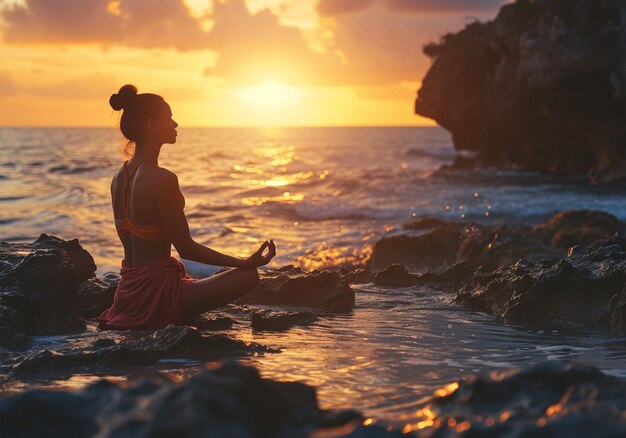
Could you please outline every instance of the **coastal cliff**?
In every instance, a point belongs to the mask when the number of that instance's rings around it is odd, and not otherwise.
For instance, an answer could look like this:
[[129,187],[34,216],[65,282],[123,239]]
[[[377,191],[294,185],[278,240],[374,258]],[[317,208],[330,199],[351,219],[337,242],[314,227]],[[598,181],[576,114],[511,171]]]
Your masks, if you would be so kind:
[[415,113],[433,119],[450,132],[456,149],[477,152],[474,157],[459,156],[455,163],[456,167],[513,165],[520,168],[568,176],[584,174],[592,181],[626,180],[626,131],[623,124],[626,119],[626,4],[619,0],[520,0],[502,7],[494,20],[485,23],[473,22],[459,32],[445,35],[440,42],[426,45],[424,51],[434,62],[423,79],[415,104]]

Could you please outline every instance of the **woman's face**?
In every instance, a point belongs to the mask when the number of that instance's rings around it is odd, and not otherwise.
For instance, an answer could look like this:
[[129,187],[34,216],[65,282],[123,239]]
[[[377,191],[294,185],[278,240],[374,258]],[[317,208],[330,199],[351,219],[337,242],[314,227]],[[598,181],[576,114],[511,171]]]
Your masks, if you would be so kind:
[[153,131],[153,135],[162,143],[175,144],[177,134],[176,127],[179,125],[173,120],[170,106],[165,102],[163,102],[163,107],[156,117],[154,118]]

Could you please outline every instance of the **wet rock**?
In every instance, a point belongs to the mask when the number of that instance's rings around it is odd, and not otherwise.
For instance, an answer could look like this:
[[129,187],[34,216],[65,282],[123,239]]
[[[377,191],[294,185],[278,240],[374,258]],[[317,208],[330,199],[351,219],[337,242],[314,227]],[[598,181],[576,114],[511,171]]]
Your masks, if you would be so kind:
[[536,261],[547,258],[557,257],[565,253],[554,249],[529,234],[529,227],[506,225],[497,225],[493,227],[482,227],[476,232],[466,238],[461,245],[458,255],[458,259],[488,269],[494,269],[511,265],[521,259],[525,259],[529,261]]
[[10,371],[16,374],[28,374],[44,372],[68,372],[80,368],[82,372],[86,368],[94,370],[123,366],[149,364],[165,358],[181,358],[211,361],[229,357],[245,356],[255,353],[278,352],[254,343],[248,344],[220,334],[212,335],[203,335],[193,327],[170,325],[166,328],[152,332],[129,332],[127,336],[115,333],[116,338],[99,338],[92,343],[76,347],[70,345],[53,350],[45,349],[32,352],[22,356],[16,356],[6,362],[4,371]]
[[[464,286],[456,296],[456,301],[477,309],[489,312],[510,320],[533,321],[555,319],[573,322],[594,323],[599,321],[612,297],[623,290],[626,279],[626,243],[621,238],[619,243],[611,243],[596,249],[579,246],[573,248],[565,259],[549,259],[533,262],[522,260],[513,265],[492,271],[477,270],[471,282]],[[619,298],[613,303],[619,308]]]
[[626,330],[626,282],[623,286],[621,291],[611,297],[600,318],[600,322],[606,325],[622,330]]
[[626,381],[606,374],[592,367],[553,361],[548,361],[528,368],[494,372],[485,376],[474,376],[464,381],[453,383],[437,391],[438,395],[417,411],[416,422],[409,425],[408,429],[418,429],[417,425],[422,426],[417,437],[446,436],[498,437],[505,436],[524,437],[575,436],[579,437],[594,436],[611,437],[623,436],[626,431],[626,422],[624,415],[626,408]]
[[[96,266],[90,254],[81,247],[77,239],[66,241],[53,236],[43,234],[33,243],[16,244],[0,241],[0,305],[12,310],[11,320],[16,318],[27,334],[60,334],[82,331],[85,327],[77,291],[78,285],[94,276]],[[11,312],[0,312],[0,327],[12,323],[4,318]]]
[[233,318],[226,316],[216,316],[207,313],[199,315],[195,318],[192,325],[199,330],[227,330],[231,328],[235,322]]
[[355,301],[354,292],[347,283],[342,280],[336,272],[324,270],[307,273],[299,269],[292,268],[287,270],[270,270],[264,271],[259,283],[246,295],[235,302],[239,304],[254,304],[277,305],[314,308],[328,310],[341,311],[353,309]]
[[471,22],[460,32],[444,35],[439,43],[426,45],[423,50],[434,61],[422,82],[415,104],[415,113],[434,119],[450,132],[456,149],[477,152],[477,156],[467,159],[460,157],[454,164],[458,167],[477,165],[507,165],[561,175],[585,174],[593,181],[624,180],[626,176],[626,132],[623,128],[626,117],[626,50],[624,36],[626,32],[625,6],[621,0],[520,0],[503,6],[494,20],[485,23]]
[[375,285],[379,286],[402,287],[411,286],[419,283],[419,276],[409,273],[404,266],[397,264],[387,266],[384,270],[375,273],[374,280]]
[[552,216],[546,223],[533,227],[517,224],[499,224],[489,225],[448,221],[427,217],[408,224],[408,229],[427,229],[420,235],[407,234],[386,237],[375,243],[369,264],[371,269],[380,270],[392,264],[400,264],[412,271],[440,271],[458,262],[462,261],[476,268],[480,266],[489,270],[509,266],[522,259],[533,262],[548,258],[557,258],[565,256],[569,248],[575,245],[588,245],[592,247],[603,245],[617,235],[617,239],[623,232],[623,226],[614,215],[599,211],[582,210],[560,212]]
[[349,284],[359,284],[370,283],[373,279],[373,275],[370,271],[365,268],[358,268],[345,273],[341,277],[342,280]]
[[252,329],[259,331],[285,331],[292,327],[300,325],[309,325],[313,323],[317,320],[317,316],[313,313],[304,311],[296,312],[259,311],[252,314],[251,317]]
[[459,262],[441,272],[426,272],[418,275],[415,280],[417,284],[448,291],[453,290],[455,291],[473,279],[476,269],[475,267],[466,262]]
[[463,233],[449,227],[438,227],[427,233],[419,236],[403,235],[384,237],[376,242],[368,265],[369,269],[373,271],[379,271],[393,264],[400,264],[410,269],[437,268],[454,264],[457,259],[457,253],[465,237]]
[[165,377],[144,381],[127,388],[104,380],[89,386],[79,392],[59,392],[32,390],[3,399],[0,403],[0,421],[5,436],[41,436],[54,429],[56,435],[65,437],[100,436],[208,436],[289,437],[320,436],[325,430],[334,431],[341,427],[343,437],[358,427],[363,417],[355,411],[336,412],[319,409],[314,388],[295,382],[279,382],[261,378],[255,369],[231,361],[201,372],[182,382],[174,382]]
[[100,278],[90,278],[79,285],[77,290],[80,302],[81,309],[83,309],[83,315],[87,318],[96,318],[105,310],[112,306],[116,289],[119,282],[119,275],[112,273],[108,273]]
[[560,212],[552,216],[549,221],[536,227],[531,230],[532,235],[555,249],[567,250],[574,245],[598,246],[616,234],[623,233],[624,227],[615,216],[602,211],[582,210]]

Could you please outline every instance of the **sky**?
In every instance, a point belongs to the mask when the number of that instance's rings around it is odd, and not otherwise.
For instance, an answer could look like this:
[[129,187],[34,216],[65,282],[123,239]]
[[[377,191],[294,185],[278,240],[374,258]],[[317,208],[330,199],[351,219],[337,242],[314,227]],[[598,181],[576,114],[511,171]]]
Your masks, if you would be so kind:
[[505,0],[63,0],[0,0],[0,126],[117,126],[120,115],[108,105],[109,96],[126,83],[134,84],[140,91],[161,94],[171,106],[175,120],[182,126],[401,126],[434,125],[433,121],[413,114],[413,101],[431,62],[421,49],[426,43],[438,41],[446,33],[459,31],[472,20],[491,20]]

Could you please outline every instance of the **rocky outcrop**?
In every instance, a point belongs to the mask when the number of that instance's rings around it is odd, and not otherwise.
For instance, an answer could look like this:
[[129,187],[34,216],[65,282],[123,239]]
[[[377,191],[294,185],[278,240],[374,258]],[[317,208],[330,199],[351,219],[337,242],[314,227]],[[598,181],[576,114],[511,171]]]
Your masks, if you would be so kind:
[[130,333],[126,332],[117,333],[105,332],[99,336],[95,336],[78,344],[66,344],[55,349],[42,349],[31,351],[23,355],[14,353],[6,358],[0,370],[18,375],[38,373],[70,373],[76,370],[96,372],[124,366],[152,364],[161,359],[172,358],[181,358],[213,361],[229,357],[247,356],[254,353],[279,352],[254,343],[248,344],[221,334],[204,335],[192,327],[171,325],[163,329],[152,332],[147,331]]
[[[612,301],[613,296],[622,294],[626,283],[626,241],[622,238],[616,238],[614,242],[610,242],[596,249],[580,246],[573,247],[568,256],[561,259],[548,259],[536,262],[529,262],[522,260],[513,265],[490,272],[480,269],[475,272],[473,280],[461,288],[456,297],[456,301],[477,309],[489,312],[509,320],[534,321],[558,319],[573,322],[594,323],[608,319],[601,317],[606,313],[613,315],[613,307],[620,307],[619,297]],[[618,321],[619,316],[610,316],[607,322]]]
[[67,241],[42,233],[37,240],[29,244],[19,244],[0,242],[0,316],[0,326],[3,338],[12,336],[18,332],[40,335],[46,335],[79,332],[85,328],[78,292],[79,284],[95,277],[96,266],[90,254],[82,248],[77,239]]
[[357,428],[363,417],[355,411],[334,412],[319,409],[314,388],[295,382],[279,382],[261,378],[255,369],[231,361],[211,369],[207,369],[180,383],[170,380],[165,377],[145,381],[127,388],[104,380],[89,386],[80,392],[53,392],[32,390],[4,399],[0,403],[0,421],[4,436],[42,436],[54,431],[54,435],[70,438],[88,436],[200,436],[219,437],[234,436],[257,437],[303,437],[344,427],[345,434]]
[[237,301],[238,304],[254,304],[277,305],[300,307],[308,307],[318,309],[337,311],[343,311],[353,309],[355,302],[354,292],[347,283],[343,281],[336,272],[324,270],[320,271],[306,272],[298,268],[288,266],[280,269],[263,271],[259,283],[246,295]]
[[454,164],[459,167],[511,164],[523,168],[563,175],[586,174],[592,181],[626,180],[626,131],[623,124],[626,119],[626,6],[622,0],[518,0],[502,7],[494,20],[485,23],[473,22],[457,33],[445,35],[439,43],[426,45],[423,50],[433,60],[432,65],[423,79],[415,104],[416,113],[433,119],[452,133],[454,145],[459,150],[476,151],[478,156],[470,159],[459,157]]
[[[446,258],[443,253],[438,259],[442,264],[432,269],[430,263],[421,252],[428,250],[422,245],[416,245],[409,250],[394,252],[392,247],[387,248],[388,239],[384,239],[386,245],[375,245],[370,265],[376,268],[380,260],[395,262],[374,273],[374,285],[394,287],[423,286],[454,292],[458,303],[514,321],[524,323],[558,320],[589,325],[604,324],[619,329],[625,329],[626,314],[626,241],[623,235],[623,225],[612,215],[602,212],[582,210],[557,213],[545,223],[533,227],[522,225],[483,225],[420,219],[405,228],[422,230],[429,226],[436,227],[415,238],[409,235],[394,236],[397,241],[403,239],[408,242],[432,242],[428,235],[433,234],[438,238],[443,235],[452,236],[444,246],[451,250]],[[409,273],[407,267],[421,272]]]
[[401,432],[387,429],[384,425],[363,426],[363,415],[351,410],[333,411],[319,409],[315,389],[302,383],[277,381],[261,378],[256,369],[230,361],[206,369],[179,383],[164,376],[139,382],[128,387],[104,380],[90,385],[79,392],[29,390],[0,400],[0,423],[5,436],[42,436],[54,431],[55,436],[74,437],[93,436],[223,436],[270,437],[399,437],[408,432],[419,438],[438,436],[467,436],[484,437],[507,436],[623,436],[625,432],[626,384],[623,380],[603,373],[595,368],[560,362],[546,362],[523,369],[516,369],[472,376],[438,389],[430,400],[417,403],[415,414],[409,417]]
[[624,228],[616,217],[605,212],[585,210],[557,212],[545,223],[533,227],[525,225],[507,224],[484,225],[472,223],[465,223],[429,218],[422,218],[405,225],[406,230],[420,230],[420,235],[404,234],[383,238],[375,243],[368,265],[371,270],[379,271],[393,264],[400,264],[413,271],[435,271],[444,269],[456,263],[461,262],[491,270],[512,265],[521,259],[533,262],[548,258],[556,258],[566,256],[568,248],[577,245],[597,246],[610,239],[616,234],[623,234]]
[[417,437],[446,436],[501,437],[554,437],[559,436],[584,437],[593,436],[612,437],[623,436],[626,432],[626,421],[623,416],[626,409],[626,381],[607,375],[592,367],[549,361],[528,368],[496,372],[483,376],[473,376],[463,381],[453,383],[435,392],[439,395],[417,411],[415,421],[407,425],[404,431],[418,430]]

